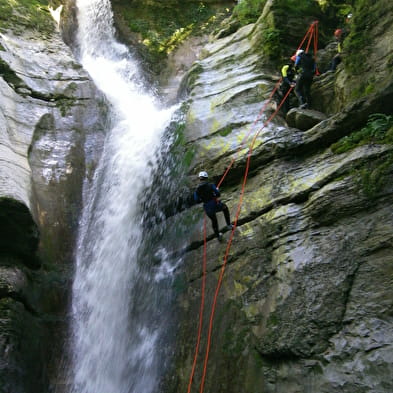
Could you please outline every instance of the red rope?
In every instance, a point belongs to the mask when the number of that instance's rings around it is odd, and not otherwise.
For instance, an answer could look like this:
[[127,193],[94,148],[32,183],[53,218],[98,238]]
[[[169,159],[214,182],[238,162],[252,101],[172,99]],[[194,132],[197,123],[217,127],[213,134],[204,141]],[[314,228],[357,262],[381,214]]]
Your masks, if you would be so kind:
[[308,36],[311,32],[313,28],[313,25],[314,21],[310,26],[302,40],[297,49],[294,55],[296,55],[297,50],[301,49]]
[[251,126],[248,132],[241,142],[235,155],[231,160],[231,161],[223,175],[217,185],[217,188],[219,188],[231,168],[237,157],[237,154],[242,150],[243,146],[248,139],[249,135],[250,135],[253,128],[262,115],[265,110],[267,106],[270,102],[274,94],[277,90],[282,80],[282,78],[280,78],[280,79],[276,84],[270,95],[266,101],[265,102],[256,119]]
[[[256,139],[259,134],[270,122],[274,118],[294,87],[290,88],[274,112],[258,131],[254,136],[249,149],[239,202],[237,208],[234,223],[226,249],[223,264],[221,268],[215,292],[210,315],[207,343],[200,389],[200,393],[203,393],[211,344],[211,340],[214,318],[218,295],[221,287],[229,254],[240,213],[250,166],[251,157]],[[199,319],[198,334],[192,369],[187,392],[190,393],[198,356],[201,338],[203,321],[203,314],[205,298],[206,274],[206,250],[207,246],[206,237],[206,214],[204,220],[204,243],[202,275],[201,304],[200,303]],[[316,57],[318,42],[318,21],[314,21],[311,25],[305,35],[298,48],[300,49],[308,36],[308,42],[306,51],[308,51],[313,37],[314,39],[314,53]],[[282,77],[275,86],[268,99],[265,103],[249,131],[242,141],[236,154],[239,153],[250,134],[253,127],[259,120],[281,82]],[[236,155],[232,159],[230,164],[224,173],[217,186],[220,187],[227,174],[235,161]]]
[[195,372],[196,365],[197,361],[201,338],[203,321],[203,316],[205,297],[206,278],[207,254],[206,249],[207,251],[206,220],[206,213],[204,216],[204,227],[203,231],[204,235],[203,260],[202,267],[202,279],[201,296],[201,300],[199,314],[199,322],[197,340],[192,368],[191,374],[189,380],[188,388],[187,393],[191,392],[192,383]]
[[309,48],[311,44],[312,38],[313,40],[315,28],[314,27],[314,22],[311,26],[310,34],[309,35],[307,45],[305,50],[306,54],[309,50]]
[[[188,388],[187,393],[190,393],[195,372],[201,339],[203,320],[203,315],[205,299],[206,273],[206,267],[207,263],[206,250],[207,246],[206,235],[206,214],[204,217],[204,246],[203,253],[202,276],[201,303],[200,302],[199,321],[197,339],[192,368],[189,380]],[[266,101],[259,113],[257,118],[253,123],[249,131],[242,141],[238,149],[237,153],[242,149],[242,145],[246,142],[253,128],[262,115],[265,109],[271,100],[274,94],[278,88],[283,78],[281,78],[276,84],[269,97]],[[233,158],[217,186],[218,188],[225,178],[226,175],[229,171],[235,160],[235,158]],[[288,92],[279,107],[280,108],[282,104],[290,93]],[[236,217],[235,225],[236,225],[238,217],[240,210]],[[253,144],[255,140],[255,136],[253,142]]]
[[286,94],[275,111],[255,135],[250,146],[247,158],[246,166],[242,186],[240,197],[234,222],[234,226],[231,232],[229,240],[225,252],[223,264],[221,268],[215,292],[209,321],[209,326],[206,350],[202,378],[201,377],[200,393],[203,393],[206,375],[207,371],[207,367],[211,343],[214,316],[219,292],[221,287],[230,249],[231,247],[234,235],[241,209],[250,165],[251,157],[256,139],[262,129],[268,125],[278,112],[293,88],[292,86]]

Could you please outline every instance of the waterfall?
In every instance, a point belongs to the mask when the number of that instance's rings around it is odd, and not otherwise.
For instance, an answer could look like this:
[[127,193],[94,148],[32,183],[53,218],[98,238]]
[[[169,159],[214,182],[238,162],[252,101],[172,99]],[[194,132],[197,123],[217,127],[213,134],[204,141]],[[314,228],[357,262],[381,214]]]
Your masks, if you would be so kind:
[[141,246],[143,242],[141,200],[141,194],[152,187],[153,173],[157,166],[157,154],[165,127],[169,122],[174,109],[159,109],[155,99],[144,91],[137,64],[125,46],[114,39],[113,18],[109,0],[77,0],[78,14],[78,42],[80,61],[109,101],[111,109],[110,123],[101,159],[92,184],[85,189],[84,208],[80,224],[76,254],[76,269],[72,292],[72,393],[149,393],[157,390],[158,370],[157,347],[162,327],[154,320],[153,297],[157,297],[157,280],[142,268],[138,261]]

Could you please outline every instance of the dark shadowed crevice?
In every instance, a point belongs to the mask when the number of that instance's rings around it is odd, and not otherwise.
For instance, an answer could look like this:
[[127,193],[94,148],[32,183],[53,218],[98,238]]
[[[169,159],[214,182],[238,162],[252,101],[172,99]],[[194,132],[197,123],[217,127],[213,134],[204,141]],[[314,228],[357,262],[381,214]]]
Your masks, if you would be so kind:
[[30,268],[40,268],[40,262],[36,255],[39,239],[39,231],[26,205],[13,199],[4,197],[0,199],[0,255],[11,255],[21,259],[26,266]]

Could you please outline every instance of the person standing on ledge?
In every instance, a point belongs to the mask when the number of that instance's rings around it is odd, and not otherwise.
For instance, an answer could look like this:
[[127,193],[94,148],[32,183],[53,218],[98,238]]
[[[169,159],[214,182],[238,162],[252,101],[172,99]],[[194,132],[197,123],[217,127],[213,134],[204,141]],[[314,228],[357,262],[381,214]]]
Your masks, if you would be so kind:
[[334,35],[337,45],[337,52],[333,58],[330,64],[328,72],[329,71],[334,72],[339,64],[341,63],[342,59],[342,55],[343,35],[343,30],[341,29],[336,29],[334,33]]
[[295,92],[298,98],[299,102],[300,108],[309,108],[311,105],[311,96],[310,92],[313,79],[316,69],[316,64],[310,53],[307,53],[302,50],[298,50],[296,54],[295,68],[298,72],[299,69],[299,77],[296,82]]
[[196,203],[200,203],[203,202],[203,207],[207,216],[209,217],[212,223],[212,227],[215,234],[219,241],[221,241],[223,236],[221,232],[219,232],[218,226],[218,222],[217,218],[216,213],[222,211],[224,215],[228,229],[232,230],[233,226],[231,223],[229,210],[226,204],[222,202],[217,198],[220,197],[220,192],[218,188],[212,183],[208,183],[208,175],[206,171],[201,171],[198,176],[200,181],[200,183],[194,192],[193,196]]
[[293,62],[289,62],[282,67],[281,72],[282,78],[282,82],[280,86],[280,98],[281,98],[280,102],[285,96],[286,98],[282,105],[282,110],[285,114],[289,111],[290,107],[290,96],[286,97],[287,92],[289,91],[291,87],[295,87],[296,85],[295,81],[294,81],[296,74]]

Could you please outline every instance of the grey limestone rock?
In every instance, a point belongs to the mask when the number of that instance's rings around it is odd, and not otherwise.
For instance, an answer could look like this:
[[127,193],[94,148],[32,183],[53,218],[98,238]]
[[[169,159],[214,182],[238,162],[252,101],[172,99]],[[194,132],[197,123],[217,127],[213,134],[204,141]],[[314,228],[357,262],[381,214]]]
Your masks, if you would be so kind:
[[106,102],[76,60],[71,51],[62,41],[58,32],[46,37],[29,31],[16,35],[9,30],[0,34],[0,322],[0,392],[27,393],[43,392],[48,386],[55,363],[52,350],[62,345],[59,340],[66,302],[66,293],[70,278],[69,270],[76,228],[81,202],[83,179],[94,167],[98,159],[106,122]]
[[[317,109],[326,112],[294,109],[287,116],[288,125],[280,116],[265,124],[277,107],[273,101],[268,104],[263,114],[258,115],[278,79],[259,67],[261,54],[254,49],[264,22],[260,20],[206,46],[204,55],[190,71],[187,83],[189,102],[185,123],[187,146],[196,149],[189,168],[190,178],[200,170],[207,170],[213,179],[220,179],[229,164],[231,169],[221,186],[222,198],[228,205],[233,218],[237,212],[243,175],[251,142],[255,136],[249,171],[236,230],[229,254],[225,261],[226,244],[217,244],[208,225],[207,266],[204,321],[208,321],[219,274],[225,262],[226,268],[215,311],[205,391],[254,393],[325,392],[357,393],[362,392],[388,393],[392,391],[392,293],[393,232],[392,197],[393,152],[391,144],[372,142],[356,146],[341,154],[334,154],[330,148],[333,143],[363,127],[371,113],[393,114],[385,103],[392,102],[392,85],[388,70],[377,78],[386,80],[371,94],[350,99],[342,85],[344,69],[336,75],[324,75],[315,81],[314,91],[326,90]],[[189,237],[194,240],[176,277],[183,285],[177,296],[178,327],[175,376],[171,379],[186,389],[195,343],[188,338],[196,337],[201,296],[202,209],[194,207],[195,230]],[[205,349],[207,329],[204,325],[201,347]],[[197,386],[202,372],[197,368],[194,379]],[[202,349],[197,364],[202,364],[205,353]],[[383,58],[380,49],[373,57]],[[224,233],[224,240],[229,240],[229,233]],[[219,214],[220,227],[225,224]]]
[[327,118],[325,114],[311,109],[307,109],[293,108],[287,113],[286,118],[287,123],[291,127],[297,128],[304,131],[309,129]]

